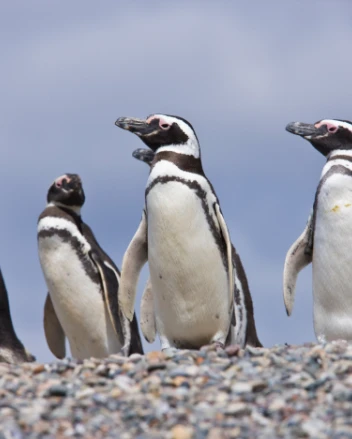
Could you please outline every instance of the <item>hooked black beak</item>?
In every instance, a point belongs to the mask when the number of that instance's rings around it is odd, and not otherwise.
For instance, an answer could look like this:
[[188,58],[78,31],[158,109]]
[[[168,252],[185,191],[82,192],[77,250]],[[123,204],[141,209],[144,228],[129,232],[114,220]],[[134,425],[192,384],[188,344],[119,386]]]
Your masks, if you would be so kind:
[[135,118],[123,117],[121,117],[116,120],[115,125],[123,129],[128,130],[133,133],[134,133],[139,136],[142,136],[150,134],[155,130],[155,127],[151,127],[147,122],[146,120]]
[[322,127],[316,128],[314,124],[310,124],[299,122],[291,122],[286,126],[286,130],[291,133],[308,139],[315,136],[323,134],[323,132]]
[[155,153],[152,151],[147,149],[141,148],[140,148],[133,151],[132,156],[138,160],[142,161],[151,166],[153,160],[155,156]]

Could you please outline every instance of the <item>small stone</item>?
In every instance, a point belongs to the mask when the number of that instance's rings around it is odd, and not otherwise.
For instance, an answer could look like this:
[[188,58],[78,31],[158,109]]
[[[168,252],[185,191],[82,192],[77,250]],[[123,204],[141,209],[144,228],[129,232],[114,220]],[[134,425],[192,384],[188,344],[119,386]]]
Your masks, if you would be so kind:
[[134,382],[128,377],[124,375],[118,375],[114,380],[115,385],[125,392],[131,392]]
[[134,363],[136,363],[142,360],[143,359],[143,355],[142,355],[138,353],[134,353],[132,354],[128,357],[129,361],[130,361]]
[[237,356],[241,349],[239,345],[233,344],[234,345],[227,346],[225,349],[226,354],[230,357]]
[[247,404],[240,402],[236,403],[232,403],[227,406],[224,411],[225,415],[236,416],[241,416],[250,414],[251,410],[249,406]]
[[173,380],[172,378],[172,383],[175,387],[179,387],[180,386],[185,382],[187,382],[187,378],[182,376],[176,376]]
[[320,420],[316,419],[311,419],[302,423],[301,427],[303,431],[307,433],[310,437],[320,437],[319,434],[323,432],[326,432],[327,428],[327,424]]
[[113,388],[110,393],[110,396],[113,398],[119,398],[122,394],[122,393],[121,389],[117,388]]
[[151,372],[157,370],[161,370],[166,369],[167,366],[166,363],[150,363],[147,368],[148,372]]
[[80,436],[84,435],[86,430],[83,424],[76,424],[74,429],[76,434]]
[[206,439],[225,439],[226,437],[225,435],[220,428],[212,428],[209,432],[207,436],[206,435]]
[[77,392],[75,396],[78,400],[88,397],[89,397],[94,394],[94,389],[90,388],[86,388]]
[[165,359],[165,357],[163,353],[158,351],[154,351],[147,353],[146,356],[147,361],[152,362],[163,362]]
[[269,410],[274,412],[275,411],[281,410],[286,407],[286,402],[284,399],[280,398],[277,398],[273,400],[269,406]]
[[174,439],[192,439],[194,433],[194,429],[191,427],[179,424],[174,426],[171,430],[171,438]]
[[62,385],[54,385],[47,389],[46,396],[59,396],[63,397],[67,396],[68,391],[66,386]]
[[240,394],[241,394],[253,391],[252,390],[252,386],[250,383],[246,382],[238,382],[234,384],[231,389],[233,393]]
[[45,367],[44,364],[40,364],[36,365],[33,369],[33,374],[38,374],[45,371]]

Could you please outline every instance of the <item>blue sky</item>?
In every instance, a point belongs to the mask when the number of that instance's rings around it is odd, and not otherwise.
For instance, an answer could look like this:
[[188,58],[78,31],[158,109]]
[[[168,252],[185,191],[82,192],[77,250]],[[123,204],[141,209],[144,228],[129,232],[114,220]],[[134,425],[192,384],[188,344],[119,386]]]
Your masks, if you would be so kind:
[[[265,346],[286,342],[295,344],[314,340],[312,315],[311,268],[306,268],[299,278],[293,317],[286,317],[282,295],[282,270],[287,249],[302,231],[310,211],[324,160],[309,144],[285,131],[285,124],[295,120],[311,122],[324,118],[350,119],[352,63],[350,55],[352,5],[349,1],[299,0],[287,2],[268,0],[264,2],[220,1],[137,2],[77,0],[73,2],[35,0],[3,3],[0,19],[0,48],[1,54],[0,113],[1,166],[0,264],[8,287],[13,320],[19,337],[40,362],[54,359],[46,345],[42,326],[43,310],[46,288],[37,255],[36,221],[45,204],[47,189],[55,178],[66,172],[80,173],[87,197],[82,217],[92,228],[102,246],[120,267],[123,254],[139,223],[148,168],[131,157],[132,150],[144,146],[136,137],[115,127],[114,122],[118,116],[143,117],[156,112],[180,115],[189,120],[195,128],[201,144],[204,169],[215,187],[234,243],[241,256],[248,276],[254,302],[258,333]],[[148,274],[145,267],[139,286],[139,297]],[[147,351],[159,347],[158,342],[153,345],[144,344]]]

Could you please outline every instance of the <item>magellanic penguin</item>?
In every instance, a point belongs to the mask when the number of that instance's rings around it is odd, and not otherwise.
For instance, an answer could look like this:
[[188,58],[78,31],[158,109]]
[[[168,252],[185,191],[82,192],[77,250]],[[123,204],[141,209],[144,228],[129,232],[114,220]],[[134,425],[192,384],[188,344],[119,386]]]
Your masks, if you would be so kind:
[[288,124],[286,128],[289,132],[300,136],[309,141],[315,149],[327,157],[327,162],[323,168],[319,184],[315,196],[313,211],[303,232],[287,253],[284,269],[284,298],[287,314],[291,314],[294,301],[297,276],[300,270],[312,262],[313,288],[314,326],[317,339],[322,342],[338,339],[352,340],[352,187],[352,121],[324,119],[312,124],[296,122]]
[[31,362],[35,361],[35,357],[28,352],[18,338],[14,329],[11,317],[8,294],[2,273],[0,268],[0,362],[3,362],[16,364],[24,362]]
[[204,345],[214,343],[220,347],[230,344],[261,346],[255,327],[252,302],[245,273],[238,255],[231,243],[228,229],[220,209],[219,202],[212,186],[203,171],[198,140],[192,125],[183,118],[155,113],[145,120],[123,117],[116,121],[117,126],[135,133],[155,153],[145,192],[145,207],[140,225],[123,258],[122,273],[119,299],[122,311],[128,319],[132,319],[138,279],[141,268],[148,259],[151,283],[143,295],[141,320],[145,309],[148,316],[154,309],[155,325],[150,324],[148,330],[149,338],[157,332],[160,338],[162,350],[170,348],[190,348],[197,349]]
[[44,307],[44,328],[47,342],[51,351],[57,358],[65,357],[65,336],[68,338],[72,355],[78,359],[93,357],[101,358],[122,351],[126,355],[143,352],[136,319],[134,313],[131,324],[120,312],[118,302],[118,295],[120,279],[120,272],[109,256],[102,250],[89,226],[82,221],[81,212],[85,197],[80,177],[76,174],[65,174],[55,180],[49,189],[47,197],[48,204],[38,219],[38,245],[40,262],[49,292]]

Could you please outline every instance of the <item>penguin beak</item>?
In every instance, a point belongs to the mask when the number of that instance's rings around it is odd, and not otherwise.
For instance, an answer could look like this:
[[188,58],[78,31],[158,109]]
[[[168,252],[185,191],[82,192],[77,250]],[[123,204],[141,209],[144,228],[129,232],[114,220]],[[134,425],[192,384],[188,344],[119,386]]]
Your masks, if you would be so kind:
[[132,156],[138,160],[142,161],[149,165],[151,165],[154,158],[155,154],[153,151],[142,148],[140,148],[133,151]]
[[145,136],[150,134],[155,131],[155,127],[151,127],[147,122],[146,120],[134,118],[125,117],[121,117],[116,120],[115,125],[123,129],[128,130],[133,133],[139,136]]
[[324,127],[321,127],[317,128],[314,124],[310,124],[299,122],[291,122],[286,126],[286,130],[291,133],[297,135],[298,135],[307,139],[310,139],[324,134]]

